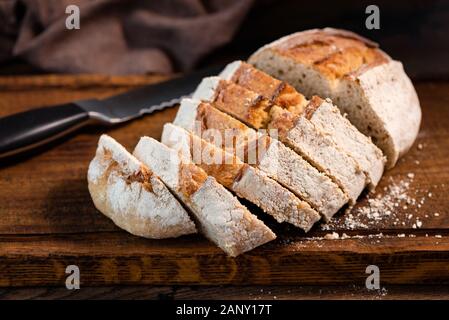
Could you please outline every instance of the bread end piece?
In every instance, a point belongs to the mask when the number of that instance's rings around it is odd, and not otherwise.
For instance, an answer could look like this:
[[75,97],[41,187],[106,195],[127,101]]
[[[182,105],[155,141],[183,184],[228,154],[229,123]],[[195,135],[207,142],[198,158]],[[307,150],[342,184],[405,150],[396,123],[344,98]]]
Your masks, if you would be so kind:
[[88,188],[95,206],[101,212],[112,220],[119,227],[135,235],[144,237],[157,239],[175,237],[196,232],[196,227],[182,206],[157,177],[153,175],[151,171],[133,156],[122,146],[108,135],[101,135],[95,157],[90,163],[88,171]]
[[410,148],[413,144],[418,134],[420,126],[422,114],[418,97],[414,87],[411,81],[405,72],[401,62],[393,60],[387,63],[370,68],[356,77],[356,82],[359,86],[360,90],[360,97],[356,101],[361,101],[362,106],[369,111],[368,116],[372,113],[375,113],[377,122],[372,124],[371,126],[361,119],[365,114],[360,114],[359,119],[354,119],[358,114],[348,113],[348,118],[358,126],[362,132],[376,139],[374,142],[383,150],[387,157],[387,162],[386,166],[390,168],[394,166],[399,158],[403,156]]

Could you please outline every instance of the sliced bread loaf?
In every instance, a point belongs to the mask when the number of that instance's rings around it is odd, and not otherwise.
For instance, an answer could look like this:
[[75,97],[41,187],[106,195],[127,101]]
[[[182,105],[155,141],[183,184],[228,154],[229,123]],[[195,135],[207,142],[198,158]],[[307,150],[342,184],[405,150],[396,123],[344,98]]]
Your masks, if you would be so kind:
[[159,178],[154,175],[150,169],[134,157],[122,146],[112,138],[103,134],[100,138],[94,159],[90,163],[88,171],[88,188],[96,208],[112,220],[118,226],[135,235],[155,239],[175,237],[196,232],[195,225],[176,198],[172,195]]
[[373,190],[382,176],[385,162],[385,158],[380,149],[375,146],[370,139],[364,135],[343,116],[330,100],[323,100],[316,96],[312,97],[312,101],[307,101],[302,94],[298,93],[292,86],[271,76],[247,63],[240,61],[235,61],[227,66],[220,75],[223,79],[229,80],[257,93],[270,100],[275,104],[297,115],[304,115],[316,126],[329,136],[336,144],[339,147],[354,159],[365,173],[369,179],[369,186]]
[[194,93],[192,98],[212,102],[215,107],[233,116],[256,129],[263,128],[274,129],[280,140],[302,156],[318,169],[326,174],[346,192],[349,197],[350,203],[353,205],[369,180],[354,159],[341,149],[324,133],[319,129],[306,117],[297,115],[272,103],[271,101],[256,93],[232,82],[218,77],[205,77]]
[[416,92],[401,63],[392,59],[378,48],[376,44],[349,31],[327,28],[325,29],[315,29],[296,33],[282,38],[261,48],[250,57],[249,62],[258,68],[279,79],[286,81],[308,97],[315,95],[331,98],[343,113],[347,113],[349,120],[363,133],[373,138],[374,142],[388,158],[387,167],[393,167],[399,157],[410,148],[417,136],[421,119],[421,110]]
[[263,134],[258,133],[238,120],[215,108],[209,103],[191,99],[183,99],[178,110],[174,123],[210,142],[237,156],[241,160],[259,169],[307,202],[321,214],[327,221],[342,207],[347,203],[348,198],[332,180],[312,166],[299,155],[279,141]]
[[195,217],[203,234],[231,256],[236,256],[276,238],[275,234],[261,221],[247,210],[235,197],[212,177],[208,175],[200,168],[176,151],[149,137],[142,137],[134,150],[134,155],[158,175],[161,179],[190,210]]
[[305,230],[307,232],[320,218],[319,214],[306,203],[297,198],[294,194],[270,178],[263,172],[244,163],[230,153],[225,152],[222,148],[216,146],[187,131],[180,127],[167,123],[164,127],[161,141],[168,146],[180,152],[201,168],[208,174],[214,177],[223,185],[234,192],[240,197],[246,199],[255,204],[267,213],[274,217],[280,223],[285,221]]

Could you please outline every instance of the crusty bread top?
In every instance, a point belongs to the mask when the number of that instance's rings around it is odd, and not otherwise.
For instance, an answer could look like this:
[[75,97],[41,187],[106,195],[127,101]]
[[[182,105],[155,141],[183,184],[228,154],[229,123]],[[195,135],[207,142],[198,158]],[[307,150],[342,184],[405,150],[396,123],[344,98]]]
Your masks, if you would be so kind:
[[279,54],[290,58],[315,68],[332,79],[336,79],[348,76],[353,76],[360,73],[364,70],[387,62],[391,60],[389,56],[378,48],[376,44],[366,39],[351,32],[337,29],[326,28],[324,29],[315,29],[296,33],[282,38],[260,49],[261,50],[269,48]]
[[[217,77],[210,77],[204,78],[193,95],[194,99],[202,99],[208,101],[216,108],[231,115],[252,127],[257,129],[266,128],[275,128],[285,133],[293,127],[300,115],[310,118],[313,113],[324,100],[314,96],[309,102],[304,97],[299,108],[287,108],[287,101],[284,101],[284,108],[283,108],[266,98],[265,96],[255,92],[239,84]],[[257,70],[253,67],[248,65],[247,70]],[[266,79],[271,78],[270,82],[277,80],[267,75]],[[293,87],[291,92],[297,92]],[[255,79],[250,81],[256,82]],[[204,122],[204,118],[200,121]],[[207,109],[207,106],[202,107]]]
[[270,120],[268,126],[269,129],[276,129],[278,133],[279,137],[285,137],[288,133],[297,123],[299,118],[303,117],[310,120],[317,108],[325,101],[317,96],[313,96],[308,102],[303,111],[301,115],[290,111],[277,105],[273,105],[270,110]]
[[182,163],[180,170],[180,190],[184,196],[188,198],[193,194],[203,185],[207,178],[207,174],[202,170],[193,164],[189,164]]
[[278,130],[278,136],[282,138],[286,136],[290,130],[294,127],[298,120],[300,116],[296,115],[289,111],[278,106],[273,106],[270,111],[270,116],[271,120],[267,128]]
[[312,96],[312,97],[309,101],[304,109],[303,116],[308,119],[310,120],[312,117],[315,111],[323,104],[324,100],[321,98],[317,96]]
[[231,81],[243,87],[259,94],[270,100],[275,104],[297,114],[302,113],[304,106],[307,102],[305,97],[294,89],[292,86],[283,81],[276,79],[264,72],[243,61],[234,61],[226,66],[220,75],[223,79]]
[[325,101],[317,96],[313,96],[309,101],[293,87],[275,78],[247,63],[240,61],[234,61],[226,66],[220,75],[225,79],[233,82],[270,100],[276,107],[280,107],[287,110],[289,113],[280,113],[275,110],[269,112],[272,121],[288,121],[282,126],[284,130],[291,128],[297,115],[305,116],[308,119],[310,119],[319,106]]
[[206,77],[200,84],[193,95],[194,99],[204,100],[213,102],[215,107],[230,114],[240,120],[256,128],[264,128],[268,124],[269,118],[269,110],[272,104],[269,100],[264,98],[260,95],[228,80],[225,80],[218,77]]

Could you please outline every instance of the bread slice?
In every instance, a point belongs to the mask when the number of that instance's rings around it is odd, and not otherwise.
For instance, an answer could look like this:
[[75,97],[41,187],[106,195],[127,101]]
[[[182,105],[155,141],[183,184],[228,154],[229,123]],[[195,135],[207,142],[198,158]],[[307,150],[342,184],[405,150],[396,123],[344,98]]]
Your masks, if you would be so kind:
[[246,199],[260,207],[262,210],[274,217],[277,221],[281,223],[285,221],[305,230],[307,232],[320,219],[320,215],[306,203],[297,198],[294,194],[270,178],[263,172],[242,162],[235,156],[189,132],[180,127],[167,123],[164,127],[161,141],[168,146],[180,152],[200,167],[208,174],[214,177],[224,186],[234,192],[240,197]]
[[282,38],[261,48],[250,57],[249,63],[277,78],[286,81],[308,97],[315,95],[331,98],[343,113],[347,113],[349,120],[363,133],[373,138],[374,142],[388,158],[387,167],[391,168],[402,155],[410,148],[417,136],[421,119],[421,110],[416,92],[401,63],[394,60],[378,48],[376,44],[348,31],[326,28],[299,32]]
[[276,238],[275,234],[261,221],[247,210],[235,197],[212,177],[207,175],[202,169],[192,163],[176,151],[149,137],[142,137],[134,150],[134,155],[158,175],[161,179],[190,210],[195,217],[202,233],[230,256],[236,256]]
[[324,100],[316,96],[313,96],[310,103],[306,109],[306,117],[317,127],[329,135],[329,136],[337,145],[341,149],[349,155],[356,161],[367,177],[369,189],[373,191],[379,182],[383,174],[386,159],[381,150],[366,136],[359,131],[356,127],[352,125],[348,119],[341,114],[338,108],[334,105],[330,99]]
[[160,180],[149,169],[133,156],[122,146],[112,138],[103,134],[100,138],[94,159],[90,163],[88,171],[88,188],[96,208],[109,218],[118,226],[135,235],[155,239],[174,237],[197,232],[195,226],[188,214]]
[[305,116],[317,127],[327,134],[336,144],[340,148],[352,157],[358,164],[365,173],[369,179],[369,186],[372,191],[378,183],[383,174],[385,159],[380,149],[375,146],[370,139],[365,136],[342,115],[329,99],[324,100],[314,95],[311,101],[307,101],[304,96],[296,91],[292,86],[269,75],[255,68],[250,64],[240,61],[236,61],[227,65],[220,75],[221,78],[229,80],[257,93],[270,100],[275,104],[290,111],[295,114]]
[[229,115],[218,110],[209,103],[191,99],[183,99],[178,110],[174,123],[223,149],[233,154],[243,161],[259,169],[307,202],[323,216],[328,221],[337,211],[347,203],[348,198],[332,180],[312,166],[299,155],[279,141],[264,134],[260,134]]
[[320,130],[306,117],[296,115],[276,105],[254,92],[236,84],[218,77],[205,77],[194,93],[192,98],[212,102],[217,108],[235,117],[250,126],[257,129],[262,128],[274,129],[281,141],[298,153],[318,169],[326,174],[346,192],[349,197],[349,203],[354,204],[369,180],[355,161],[343,151],[325,134]]

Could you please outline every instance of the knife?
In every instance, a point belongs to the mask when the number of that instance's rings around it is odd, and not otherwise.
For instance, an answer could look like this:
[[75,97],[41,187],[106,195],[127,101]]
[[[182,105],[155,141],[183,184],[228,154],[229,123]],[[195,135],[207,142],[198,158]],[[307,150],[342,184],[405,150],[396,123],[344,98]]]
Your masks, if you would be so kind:
[[91,123],[110,125],[120,124],[174,105],[180,102],[182,98],[189,96],[204,77],[218,74],[224,66],[217,66],[197,71],[171,80],[138,88],[128,92],[101,100],[97,99],[85,100],[47,107],[40,108],[0,118],[0,158],[11,156],[34,148],[49,142]]

